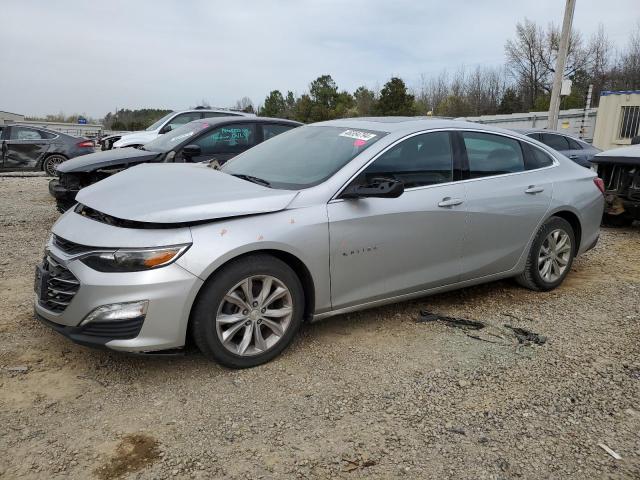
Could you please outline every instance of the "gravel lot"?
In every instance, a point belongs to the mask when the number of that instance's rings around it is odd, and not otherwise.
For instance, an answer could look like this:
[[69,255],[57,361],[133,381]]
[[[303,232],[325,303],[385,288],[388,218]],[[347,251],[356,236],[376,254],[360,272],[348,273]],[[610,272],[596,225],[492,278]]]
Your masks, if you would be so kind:
[[[195,353],[174,357],[139,357],[96,351],[77,346],[37,323],[32,316],[33,266],[40,260],[46,235],[57,215],[44,178],[0,178],[0,245],[0,453],[0,478],[364,478],[640,478],[640,228],[603,231],[598,247],[576,261],[566,284],[552,293],[532,293],[506,281],[335,318],[306,327],[284,355],[267,365],[244,371],[224,370]],[[416,323],[420,309],[487,322],[489,328],[468,332],[442,323]],[[546,345],[518,345],[503,323],[531,330],[547,337]],[[599,446],[602,442],[623,457],[618,461]]]

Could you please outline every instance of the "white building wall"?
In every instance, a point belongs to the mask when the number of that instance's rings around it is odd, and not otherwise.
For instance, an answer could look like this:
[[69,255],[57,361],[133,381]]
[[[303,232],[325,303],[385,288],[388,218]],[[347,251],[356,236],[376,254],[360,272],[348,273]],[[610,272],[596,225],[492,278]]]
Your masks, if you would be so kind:
[[[597,121],[594,139],[594,145],[600,149],[607,150],[627,145],[630,145],[632,137],[640,134],[639,128],[640,124],[640,91],[606,91],[601,94],[597,117]],[[627,108],[627,117],[625,120],[623,113]],[[633,120],[633,115],[637,116],[635,122]]]

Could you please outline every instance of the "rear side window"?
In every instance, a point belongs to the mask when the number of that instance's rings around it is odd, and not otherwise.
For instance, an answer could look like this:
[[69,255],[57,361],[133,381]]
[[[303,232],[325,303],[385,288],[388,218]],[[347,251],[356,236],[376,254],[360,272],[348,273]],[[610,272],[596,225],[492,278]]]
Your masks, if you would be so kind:
[[541,142],[550,147],[556,150],[560,151],[569,149],[569,144],[567,140],[564,136],[545,133],[541,133]]
[[550,155],[539,148],[534,146],[527,143],[522,143],[526,153],[525,162],[526,170],[533,170],[546,167],[553,165],[553,160]]
[[296,127],[292,125],[274,124],[262,124],[263,136],[264,140],[267,140],[278,135]]
[[252,146],[255,142],[255,124],[233,124],[217,128],[207,133],[192,143],[200,146],[203,154],[222,153],[238,153],[243,151]]
[[37,140],[46,139],[47,137],[41,134],[46,133],[40,131],[28,128],[20,127],[12,127],[11,132],[11,140]]
[[470,173],[471,178],[478,178],[503,174],[519,172],[525,170],[523,154],[520,142],[510,138],[492,134],[475,132],[462,132],[468,160]]
[[434,132],[414,136],[398,144],[383,154],[364,170],[366,182],[379,176],[390,177],[403,182],[406,188],[437,184],[453,181],[453,157],[449,132]]

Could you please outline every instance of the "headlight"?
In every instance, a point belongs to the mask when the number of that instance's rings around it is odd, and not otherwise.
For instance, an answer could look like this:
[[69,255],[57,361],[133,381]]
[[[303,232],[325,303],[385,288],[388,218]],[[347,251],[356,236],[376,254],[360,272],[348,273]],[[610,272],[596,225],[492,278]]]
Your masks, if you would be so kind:
[[172,263],[176,260],[188,249],[190,245],[176,245],[178,246],[144,249],[120,249],[114,252],[99,252],[88,254],[80,259],[84,264],[100,272],[134,272],[154,269],[166,266]]

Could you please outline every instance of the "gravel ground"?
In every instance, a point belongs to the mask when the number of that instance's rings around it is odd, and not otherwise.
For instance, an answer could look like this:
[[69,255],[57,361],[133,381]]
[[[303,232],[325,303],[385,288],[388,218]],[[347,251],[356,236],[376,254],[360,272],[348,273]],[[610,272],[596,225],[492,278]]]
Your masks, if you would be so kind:
[[[228,371],[193,353],[176,357],[138,357],[91,350],[77,346],[37,323],[32,316],[32,267],[40,260],[46,235],[57,215],[44,178],[0,178],[0,245],[0,453],[1,478],[365,478],[640,478],[640,228],[604,230],[598,247],[577,260],[564,286],[550,293],[533,293],[503,281],[336,318],[307,326],[284,355],[269,364],[245,371]],[[416,323],[420,308],[443,314],[486,322],[489,327],[479,331],[466,331],[440,323]],[[546,345],[518,345],[503,323],[531,330],[547,337]],[[598,445],[605,444],[622,457],[615,459]]]

